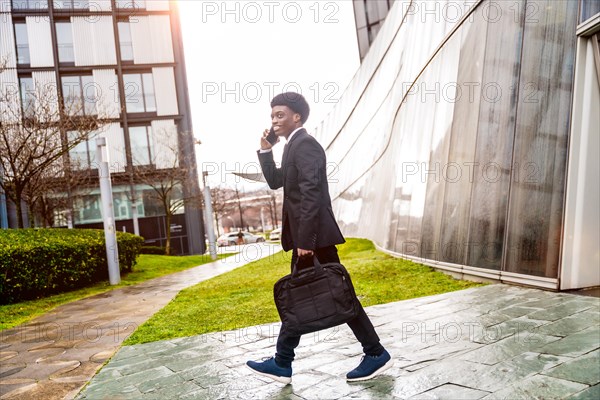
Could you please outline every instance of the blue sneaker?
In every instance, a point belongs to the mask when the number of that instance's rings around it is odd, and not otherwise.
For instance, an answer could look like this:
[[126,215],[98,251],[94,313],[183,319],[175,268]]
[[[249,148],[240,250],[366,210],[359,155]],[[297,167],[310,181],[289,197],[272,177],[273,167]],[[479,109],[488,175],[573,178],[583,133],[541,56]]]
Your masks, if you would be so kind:
[[346,376],[348,382],[363,381],[371,379],[389,369],[393,364],[393,360],[387,350],[386,350],[379,356],[371,356],[365,355],[361,360],[360,364],[353,370],[349,372]]
[[262,362],[248,361],[246,364],[252,371],[258,374],[272,379],[278,382],[282,383],[287,384],[291,383],[292,369],[291,367],[285,368],[280,366],[276,364],[274,356]]

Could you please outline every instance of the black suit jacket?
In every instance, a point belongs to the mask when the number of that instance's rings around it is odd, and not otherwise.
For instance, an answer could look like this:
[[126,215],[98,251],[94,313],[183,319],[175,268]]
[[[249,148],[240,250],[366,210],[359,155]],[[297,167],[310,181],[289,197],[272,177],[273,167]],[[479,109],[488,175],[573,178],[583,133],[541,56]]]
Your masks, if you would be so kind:
[[282,246],[285,251],[296,248],[312,250],[346,242],[334,218],[328,187],[326,165],[326,155],[321,145],[303,129],[295,133],[285,147],[280,168],[275,164],[272,152],[258,153],[259,159],[264,176],[271,189],[277,189],[283,186],[284,192],[283,209]]

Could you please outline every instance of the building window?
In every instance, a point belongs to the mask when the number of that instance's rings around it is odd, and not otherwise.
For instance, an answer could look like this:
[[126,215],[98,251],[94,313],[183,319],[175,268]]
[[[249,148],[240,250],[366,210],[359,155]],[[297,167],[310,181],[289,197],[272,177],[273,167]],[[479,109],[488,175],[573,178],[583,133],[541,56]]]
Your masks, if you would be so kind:
[[17,64],[30,64],[29,40],[28,39],[27,27],[25,23],[16,23],[14,24],[17,52]]
[[59,62],[64,63],[70,63],[74,62],[73,39],[71,24],[70,22],[57,22],[56,25],[57,42]]
[[54,0],[54,9],[89,9],[89,1],[87,0]]
[[116,7],[119,9],[145,9],[146,7],[146,1],[144,0],[116,0]]
[[124,84],[124,90],[126,101],[126,110],[128,113],[147,112],[156,112],[156,107],[155,96],[152,73],[143,73],[139,74],[123,74]]
[[12,0],[12,10],[42,10],[48,8],[48,4],[46,0]]
[[34,115],[35,107],[35,93],[33,79],[30,77],[23,77],[19,79],[21,96],[21,102],[23,114],[27,117],[30,117]]
[[152,128],[149,126],[140,126],[136,127],[129,127],[129,135],[132,157],[132,165],[150,165],[153,159],[154,151],[152,143]]
[[84,75],[82,76],[65,76],[61,77],[61,81],[63,96],[63,100],[66,112],[71,115],[96,115],[96,93],[92,75]]
[[582,0],[580,7],[580,17],[579,22],[581,23],[589,19],[599,13],[600,13],[600,2],[596,0]]
[[[71,168],[74,170],[81,170],[90,169],[95,161],[95,149],[93,146],[92,140],[87,140],[79,143],[69,151],[69,156],[71,164]],[[76,139],[80,137],[80,133],[72,131],[67,133],[68,140],[71,142]]]
[[131,34],[130,26],[129,22],[118,22],[118,31],[120,47],[122,61],[133,61],[134,57],[133,52],[133,46]]

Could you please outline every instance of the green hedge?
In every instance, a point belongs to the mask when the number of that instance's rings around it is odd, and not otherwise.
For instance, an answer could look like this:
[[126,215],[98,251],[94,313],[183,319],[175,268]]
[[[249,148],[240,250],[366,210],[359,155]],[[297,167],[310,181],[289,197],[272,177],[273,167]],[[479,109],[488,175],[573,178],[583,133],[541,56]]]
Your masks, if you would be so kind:
[[156,255],[165,255],[165,251],[166,252],[164,247],[154,246],[142,246],[141,250],[141,254]]
[[[0,304],[7,304],[46,296],[83,287],[92,283],[108,279],[104,231],[100,230],[64,229],[20,229],[18,230],[0,230]],[[143,243],[143,237],[117,231],[117,237],[120,268],[122,272],[130,272],[135,264]]]

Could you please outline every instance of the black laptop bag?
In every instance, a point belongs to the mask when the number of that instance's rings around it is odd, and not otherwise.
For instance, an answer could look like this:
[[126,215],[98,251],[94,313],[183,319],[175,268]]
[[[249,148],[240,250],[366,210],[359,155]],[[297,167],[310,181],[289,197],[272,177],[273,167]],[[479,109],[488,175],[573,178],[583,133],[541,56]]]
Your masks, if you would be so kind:
[[287,333],[299,335],[333,327],[350,321],[358,315],[359,307],[352,282],[349,273],[341,263],[330,263],[320,264],[316,257],[313,257],[314,266],[298,270],[294,265],[292,273],[280,279],[274,286],[274,298],[283,326]]

